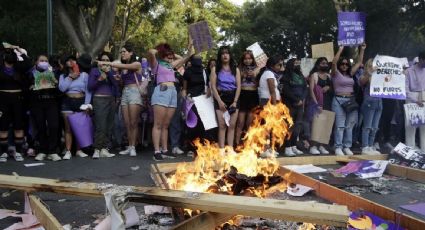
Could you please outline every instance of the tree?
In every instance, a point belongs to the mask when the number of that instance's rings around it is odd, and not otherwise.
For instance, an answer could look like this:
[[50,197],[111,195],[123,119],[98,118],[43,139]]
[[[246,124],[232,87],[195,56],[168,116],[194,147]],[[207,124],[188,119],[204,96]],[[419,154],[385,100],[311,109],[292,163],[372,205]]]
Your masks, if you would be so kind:
[[[68,35],[71,42],[79,53],[87,53],[93,56],[103,49],[110,38],[115,18],[116,0],[105,0],[101,1],[91,0],[72,0],[74,1],[55,0],[57,12],[64,29]],[[76,21],[72,21],[71,18],[76,18]]]

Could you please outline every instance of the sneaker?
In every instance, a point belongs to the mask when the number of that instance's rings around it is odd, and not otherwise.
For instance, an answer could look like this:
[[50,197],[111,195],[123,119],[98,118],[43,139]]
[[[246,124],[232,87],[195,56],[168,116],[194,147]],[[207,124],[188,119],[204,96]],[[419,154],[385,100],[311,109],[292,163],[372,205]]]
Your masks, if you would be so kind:
[[15,152],[13,156],[14,156],[15,161],[20,162],[24,160],[24,159],[20,153],[16,152]]
[[194,157],[194,152],[192,151],[188,151],[187,153],[187,157]]
[[0,157],[0,162],[3,162],[1,163],[6,162],[7,162],[8,154],[7,153],[3,153]]
[[287,147],[286,146],[284,155],[288,157],[292,157],[297,155],[293,152],[293,148],[291,147]]
[[380,150],[380,146],[378,142],[375,142],[373,146],[374,150]]
[[298,150],[296,146],[293,146],[292,149],[293,153],[298,154],[296,155],[301,155],[304,153],[302,151]]
[[154,152],[153,159],[155,161],[163,161],[164,159],[161,153],[162,152],[156,152],[155,154]]
[[329,154],[329,152],[328,149],[327,151],[325,147],[321,146],[319,148],[320,153],[323,154]]
[[344,148],[343,150],[345,154],[346,155],[350,155],[348,156],[354,155],[353,152],[349,149],[351,148]]
[[225,156],[226,154],[226,152],[224,148],[219,148],[219,153],[221,156]]
[[72,155],[70,151],[66,151],[63,157],[62,158],[63,160],[67,160],[71,159]]
[[129,154],[132,158],[133,157],[137,156],[137,154],[136,150],[134,146],[133,145],[130,149]]
[[[103,157],[110,158],[115,156],[116,155],[111,153],[106,149],[102,149],[100,152],[100,157]],[[131,156],[131,153],[130,154]]]
[[130,146],[129,146],[125,149],[127,150],[120,151],[119,154],[122,155],[128,155],[130,152]]
[[100,157],[100,151],[97,149],[96,148],[92,156],[92,159],[99,159]]
[[309,153],[315,155],[320,155],[321,152],[317,149],[317,146],[312,146],[311,148],[310,146],[310,150]]
[[379,150],[378,152],[375,148],[375,146],[371,147],[369,147],[370,151],[375,155],[380,155],[381,154]]
[[52,161],[60,161],[61,159],[61,157],[57,154],[49,154],[47,158],[48,159]]
[[375,154],[370,147],[363,147],[361,153],[363,155],[375,155]]
[[176,154],[173,153],[168,151],[164,151],[161,153],[163,158],[168,158],[172,159],[176,158]]
[[76,153],[77,156],[81,158],[84,158],[88,156],[88,155],[83,152],[84,151],[78,150]]
[[278,155],[278,153],[272,149],[270,148],[260,154],[260,157],[264,158],[268,158],[277,157]]
[[35,158],[36,161],[43,161],[45,159],[46,155],[47,154],[42,153],[38,153],[36,157]]
[[336,148],[335,151],[335,155],[340,156],[344,156],[345,155],[341,148]]
[[178,154],[179,155],[184,154],[184,151],[182,150],[178,147],[174,147],[172,150],[173,155],[174,154]]

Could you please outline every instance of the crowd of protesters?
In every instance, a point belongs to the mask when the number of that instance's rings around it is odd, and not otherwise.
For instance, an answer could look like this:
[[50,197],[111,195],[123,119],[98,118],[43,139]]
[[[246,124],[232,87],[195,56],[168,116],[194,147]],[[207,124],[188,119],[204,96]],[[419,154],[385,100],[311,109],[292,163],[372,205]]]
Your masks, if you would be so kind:
[[[120,58],[116,60],[106,51],[93,58],[88,54],[61,56],[48,56],[43,54],[30,58],[25,49],[7,44],[0,49],[0,162],[6,162],[11,155],[17,161],[23,161],[25,155],[35,157],[35,160],[68,160],[74,157],[110,158],[115,156],[113,149],[121,155],[137,156],[137,146],[146,147],[152,142],[154,160],[158,161],[185,153],[192,155],[196,152],[193,142],[197,138],[208,139],[217,143],[221,154],[235,153],[252,121],[254,111],[269,102],[273,104],[282,102],[289,108],[294,124],[291,128],[291,138],[286,141],[283,155],[290,157],[306,153],[317,155],[333,152],[337,155],[353,155],[352,146],[359,144],[362,154],[371,155],[380,154],[380,143],[391,150],[394,143],[403,142],[410,146],[416,146],[416,129],[405,122],[402,107],[404,103],[413,102],[423,107],[424,101],[422,95],[425,90],[425,52],[419,53],[418,59],[405,68],[407,101],[371,97],[369,93],[371,76],[374,71],[371,58],[364,63],[365,44],[361,45],[355,63],[348,57],[341,57],[344,47],[340,47],[332,61],[324,57],[318,58],[310,72],[306,74],[301,71],[301,59],[295,58],[285,59],[277,55],[269,57],[265,66],[258,66],[251,50],[244,52],[240,58],[234,56],[229,46],[222,46],[218,50],[216,59],[210,59],[205,68],[201,57],[194,51],[193,44],[189,41],[186,55],[180,56],[167,44],[163,43],[148,51],[145,58],[137,56],[133,46],[126,44],[120,51]],[[190,128],[185,123],[185,104],[201,95],[213,98],[218,128],[206,131],[201,122]],[[326,145],[310,140],[313,117],[325,110],[333,111],[336,116],[330,145]],[[84,113],[91,117],[94,127],[93,142],[90,148],[80,148],[76,132],[71,127],[69,116],[76,113]],[[425,150],[425,126],[420,126],[420,149]],[[200,121],[202,117],[194,105],[191,110]]]

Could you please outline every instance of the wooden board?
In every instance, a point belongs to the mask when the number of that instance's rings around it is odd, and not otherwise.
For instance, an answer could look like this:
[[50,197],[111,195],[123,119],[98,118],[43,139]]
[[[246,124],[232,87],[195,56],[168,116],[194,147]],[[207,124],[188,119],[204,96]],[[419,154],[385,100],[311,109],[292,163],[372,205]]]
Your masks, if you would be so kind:
[[[197,210],[209,211],[221,213],[246,215],[247,216],[305,222],[338,226],[345,226],[348,219],[348,210],[346,206],[294,201],[266,199],[262,199],[253,197],[233,196],[207,193],[197,193],[164,189],[149,187],[131,187],[134,193],[127,193],[127,200],[159,205],[186,208]],[[40,191],[87,196],[102,196],[104,191],[98,189],[103,186],[95,183],[75,182],[65,182],[57,180],[31,177],[0,175],[0,188],[18,189],[29,192]],[[114,186],[114,190],[119,189],[119,186]],[[126,189],[130,186],[120,186]]]
[[62,226],[59,222],[51,213],[41,202],[39,198],[33,195],[29,195],[29,200],[33,214],[35,215],[42,226],[47,230],[59,230],[64,228]]

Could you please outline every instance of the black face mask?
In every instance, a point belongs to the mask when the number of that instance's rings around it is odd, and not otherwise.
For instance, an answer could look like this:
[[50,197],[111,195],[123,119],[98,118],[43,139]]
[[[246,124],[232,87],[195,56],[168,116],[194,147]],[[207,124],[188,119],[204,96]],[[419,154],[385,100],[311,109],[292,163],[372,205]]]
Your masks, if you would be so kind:
[[319,68],[317,68],[321,71],[325,71],[324,72],[328,71],[328,66],[319,66]]
[[299,65],[295,66],[294,65],[294,70],[297,71],[301,71],[301,66]]
[[10,54],[5,54],[4,57],[4,59],[3,59],[5,63],[11,64],[15,64],[17,62],[17,58],[16,55],[12,54],[8,53]]

